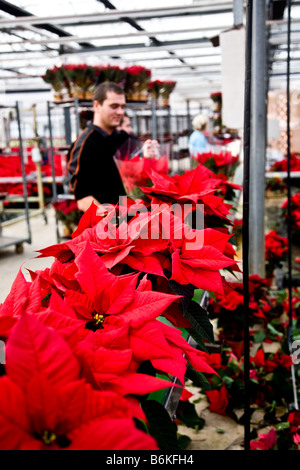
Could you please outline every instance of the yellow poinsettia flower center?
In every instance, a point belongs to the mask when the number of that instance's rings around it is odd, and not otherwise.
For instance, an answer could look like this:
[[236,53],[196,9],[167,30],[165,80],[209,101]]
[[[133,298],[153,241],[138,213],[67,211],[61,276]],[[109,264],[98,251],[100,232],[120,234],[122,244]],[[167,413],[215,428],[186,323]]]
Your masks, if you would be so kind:
[[42,441],[47,445],[51,445],[56,439],[57,437],[52,431],[46,430],[43,433],[42,437]]
[[96,325],[102,324],[104,321],[104,315],[103,315],[99,313],[95,312],[94,314],[94,318]]

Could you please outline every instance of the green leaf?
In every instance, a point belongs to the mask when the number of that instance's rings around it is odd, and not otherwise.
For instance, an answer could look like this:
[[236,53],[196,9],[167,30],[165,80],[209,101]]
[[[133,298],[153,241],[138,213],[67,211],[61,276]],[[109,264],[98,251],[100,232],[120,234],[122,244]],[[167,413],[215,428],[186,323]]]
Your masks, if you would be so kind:
[[217,428],[216,431],[216,432],[220,434],[224,434],[225,432],[225,430],[221,428]]
[[214,337],[213,328],[208,316],[207,312],[200,305],[193,301],[191,301],[187,309],[183,311],[183,315],[189,320],[194,330],[204,339],[208,340],[209,342],[214,343]]
[[264,331],[262,331],[264,330],[260,331],[253,335],[254,342],[257,343],[261,343],[266,337],[266,335]]
[[146,400],[142,405],[143,410],[149,423],[148,428],[150,433],[156,440],[160,450],[171,451],[178,451],[179,447],[177,439],[177,432],[176,427],[163,405],[154,400]]
[[277,330],[276,329],[272,324],[268,323],[267,326],[267,328],[270,332],[272,334],[275,336],[281,336],[279,337],[283,336],[283,333],[282,333]]
[[187,308],[194,295],[195,288],[194,286],[190,284],[186,285],[182,285],[173,280],[171,280],[170,282],[169,280],[169,285],[172,290],[174,294],[183,296],[182,300],[181,298],[181,302],[184,310]]
[[179,420],[183,422],[187,427],[191,428],[195,428],[198,430],[203,428],[205,424],[205,420],[199,417],[196,411],[195,407],[196,406],[188,401],[180,401],[180,402],[177,409],[176,416]]
[[277,431],[281,431],[287,429],[291,428],[290,427],[290,423],[288,422],[283,422],[281,423],[280,423],[276,425],[276,429]]
[[190,443],[192,442],[190,438],[188,436],[184,435],[180,435],[179,434],[178,439],[179,450],[185,450]]
[[196,341],[198,348],[199,349],[203,351],[208,352],[207,348],[203,340],[201,335],[200,335],[194,330],[189,328],[189,329],[186,330],[192,338]]
[[200,303],[201,300],[203,296],[205,291],[202,289],[195,289],[193,298],[192,300],[198,303]]
[[210,384],[208,380],[205,376],[205,375],[200,372],[196,370],[188,363],[186,372],[185,377],[188,379],[192,381],[195,386],[202,388],[205,390],[210,390],[211,388]]

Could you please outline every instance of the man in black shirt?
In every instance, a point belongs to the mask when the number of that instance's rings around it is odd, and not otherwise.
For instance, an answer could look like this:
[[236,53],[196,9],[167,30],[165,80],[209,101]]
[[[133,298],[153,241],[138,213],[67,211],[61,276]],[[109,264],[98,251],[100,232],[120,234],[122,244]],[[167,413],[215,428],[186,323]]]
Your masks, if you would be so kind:
[[93,122],[79,135],[70,152],[68,164],[68,168],[70,179],[70,190],[74,193],[79,209],[85,212],[93,201],[98,205],[107,203],[114,204],[118,204],[119,196],[126,195],[121,178],[113,158],[118,148],[128,139],[129,135],[124,131],[118,131],[117,129],[124,114],[126,101],[124,90],[115,83],[109,82],[104,82],[97,86],[95,90],[93,104],[94,115]]

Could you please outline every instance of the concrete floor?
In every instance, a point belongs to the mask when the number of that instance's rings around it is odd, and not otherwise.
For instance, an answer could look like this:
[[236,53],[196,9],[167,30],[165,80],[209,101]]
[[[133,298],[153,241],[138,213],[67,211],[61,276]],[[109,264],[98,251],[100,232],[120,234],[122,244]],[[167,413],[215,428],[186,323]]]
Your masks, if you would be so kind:
[[[47,224],[42,213],[30,217],[31,245],[27,242],[23,243],[23,253],[16,253],[16,244],[0,249],[0,304],[4,301],[8,294],[20,268],[27,279],[28,277],[27,267],[33,271],[50,267],[54,258],[47,258],[35,259],[39,255],[35,251],[57,243],[55,217],[53,208],[48,208],[46,211]],[[18,239],[24,238],[28,239],[28,229],[25,221],[20,221],[2,228],[2,237],[15,237]]]

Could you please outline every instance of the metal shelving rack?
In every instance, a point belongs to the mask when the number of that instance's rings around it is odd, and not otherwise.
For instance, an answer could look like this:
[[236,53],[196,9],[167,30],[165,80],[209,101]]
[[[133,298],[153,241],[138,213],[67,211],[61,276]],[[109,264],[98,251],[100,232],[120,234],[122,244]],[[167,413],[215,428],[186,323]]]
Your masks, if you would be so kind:
[[28,193],[27,192],[26,177],[24,160],[23,147],[23,142],[21,128],[20,111],[18,102],[16,102],[15,106],[3,106],[0,108],[8,108],[15,109],[17,121],[19,137],[20,156],[22,176],[23,191],[24,209],[24,216],[26,221],[27,235],[20,237],[5,236],[2,232],[3,228],[3,222],[2,224],[4,206],[5,196],[2,197],[0,201],[0,249],[2,249],[15,245],[16,253],[23,253],[23,243],[27,243],[31,244],[31,233],[29,213]]

